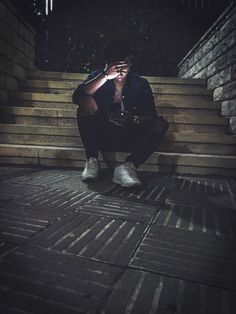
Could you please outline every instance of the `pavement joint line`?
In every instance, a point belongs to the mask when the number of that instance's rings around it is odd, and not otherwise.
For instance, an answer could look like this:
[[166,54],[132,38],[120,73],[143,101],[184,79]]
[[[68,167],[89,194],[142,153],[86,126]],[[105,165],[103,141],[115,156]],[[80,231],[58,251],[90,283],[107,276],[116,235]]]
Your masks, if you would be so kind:
[[232,288],[228,287],[224,288],[223,286],[220,287],[216,285],[212,284],[208,283],[210,282],[205,282],[203,283],[202,281],[196,280],[187,279],[180,276],[174,275],[173,274],[171,275],[168,273],[162,272],[144,268],[145,267],[131,265],[127,265],[126,268],[128,270],[137,270],[143,272],[149,273],[155,275],[163,276],[169,278],[175,279],[182,280],[186,282],[200,284],[198,285],[203,285],[207,287],[210,287],[218,289],[235,292],[236,291],[235,288]]

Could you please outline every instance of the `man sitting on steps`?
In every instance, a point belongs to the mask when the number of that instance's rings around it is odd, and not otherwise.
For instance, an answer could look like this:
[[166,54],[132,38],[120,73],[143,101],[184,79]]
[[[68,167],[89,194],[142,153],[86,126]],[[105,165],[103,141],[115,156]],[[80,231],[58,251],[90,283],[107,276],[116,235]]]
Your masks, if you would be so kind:
[[73,95],[73,102],[78,105],[78,112],[77,118],[79,130],[84,147],[87,160],[82,175],[82,181],[98,179],[100,166],[98,159],[98,152],[130,152],[123,164],[115,167],[112,181],[124,187],[130,187],[142,184],[137,176],[136,170],[157,148],[161,142],[168,128],[168,122],[161,117],[158,117],[155,107],[154,98],[149,84],[147,80],[135,74],[131,70],[131,49],[128,42],[122,39],[113,39],[105,46],[104,55],[106,63],[104,68],[93,72],[88,77],[75,91]]

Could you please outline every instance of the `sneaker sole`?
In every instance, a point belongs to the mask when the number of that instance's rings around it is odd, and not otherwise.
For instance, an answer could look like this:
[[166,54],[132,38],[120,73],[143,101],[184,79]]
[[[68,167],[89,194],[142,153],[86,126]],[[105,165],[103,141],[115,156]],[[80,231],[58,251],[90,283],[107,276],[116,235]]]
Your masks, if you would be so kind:
[[81,181],[86,182],[94,182],[98,180],[98,177],[89,177],[83,178],[82,176]]
[[114,183],[119,185],[123,187],[136,187],[134,186],[138,187],[136,186],[142,186],[142,183],[129,184],[125,184],[120,181],[113,178],[112,181]]

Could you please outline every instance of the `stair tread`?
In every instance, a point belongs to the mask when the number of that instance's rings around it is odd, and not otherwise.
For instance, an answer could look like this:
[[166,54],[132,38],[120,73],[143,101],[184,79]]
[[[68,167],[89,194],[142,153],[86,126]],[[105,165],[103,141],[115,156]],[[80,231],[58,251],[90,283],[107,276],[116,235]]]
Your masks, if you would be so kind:
[[[58,150],[77,151],[84,151],[84,148],[78,147],[67,147],[55,146],[41,145],[37,145],[31,146],[33,145],[19,144],[4,144],[0,143],[0,148],[10,147],[14,148],[39,148],[53,150]],[[191,153],[173,152],[155,152],[153,153],[157,155],[176,156],[185,156],[203,158],[207,157],[208,158],[218,158],[232,160],[236,160],[236,156],[232,155],[228,155],[208,154],[195,154]]]
[[[40,77],[41,78],[54,78],[58,80],[59,80],[60,77],[61,79],[76,80],[80,79],[84,80],[88,75],[87,73],[72,73],[64,72],[44,71],[32,71],[29,73],[29,77],[32,78]],[[146,75],[142,76],[145,77],[150,83],[153,82],[168,82],[166,83],[172,82],[188,84],[194,84],[205,85],[206,80],[201,78],[195,79],[184,78],[172,77],[162,77],[144,76]]]
[[[163,94],[177,94],[208,95],[212,95],[212,91],[205,88],[205,86],[191,85],[180,83],[182,84],[175,84],[151,83],[150,85],[154,93]],[[27,92],[38,92],[34,90],[39,89],[38,93],[42,89],[50,90],[52,94],[54,90],[65,91],[65,94],[73,91],[82,81],[74,82],[53,81],[47,80],[28,80],[21,85],[22,93],[26,88],[30,90]]]

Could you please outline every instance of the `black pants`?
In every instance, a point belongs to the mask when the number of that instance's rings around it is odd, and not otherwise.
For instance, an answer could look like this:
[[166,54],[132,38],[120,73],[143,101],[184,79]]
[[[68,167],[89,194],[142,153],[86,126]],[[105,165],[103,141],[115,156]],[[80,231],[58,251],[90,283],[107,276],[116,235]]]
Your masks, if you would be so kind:
[[111,152],[125,152],[132,153],[127,156],[126,160],[134,163],[136,167],[145,162],[145,161],[157,148],[160,144],[169,126],[168,122],[161,117],[157,119],[154,125],[150,126],[123,126],[123,127],[114,125],[108,122],[108,121],[98,110],[94,115],[78,116],[77,117],[78,126],[83,144],[85,149],[86,158],[94,157],[98,158],[98,151]]

